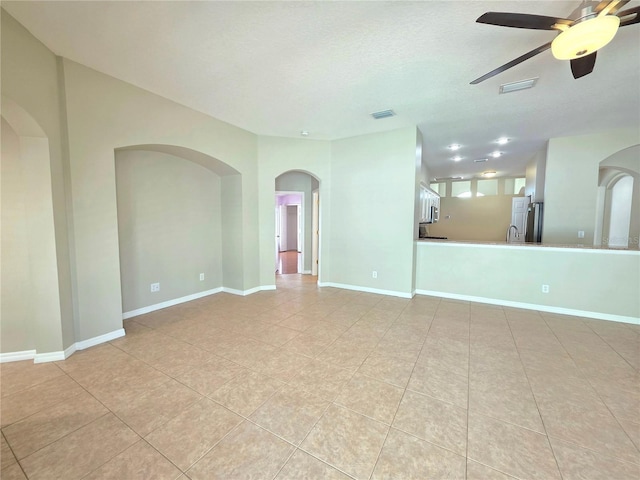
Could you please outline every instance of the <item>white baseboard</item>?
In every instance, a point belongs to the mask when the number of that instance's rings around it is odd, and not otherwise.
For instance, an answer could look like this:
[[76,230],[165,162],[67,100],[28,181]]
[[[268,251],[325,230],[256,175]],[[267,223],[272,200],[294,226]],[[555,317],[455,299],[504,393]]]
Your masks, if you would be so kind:
[[596,312],[572,309],[568,308],[526,303],[466,295],[416,289],[416,294],[466,301],[531,310],[590,318],[611,321],[640,325],[640,318]]
[[14,362],[17,361],[31,360],[35,358],[36,354],[36,350],[24,350],[26,351],[21,351],[4,353],[0,353],[0,363]]
[[309,275],[313,272],[310,270],[303,270],[301,273],[302,274]]
[[364,292],[369,293],[379,294],[398,297],[403,298],[412,298],[412,294],[407,292],[403,292],[387,290],[358,286],[338,283],[330,282],[318,282],[318,287],[332,287],[344,289]]
[[205,291],[170,300],[156,304],[144,307],[123,313],[123,319],[127,319],[154,311],[162,309],[179,304],[194,300],[224,291],[223,287],[218,287],[218,288]]
[[125,330],[122,328],[112,332],[88,339],[83,341],[75,342],[63,351],[57,351],[38,354],[36,350],[16,352],[12,352],[0,354],[0,363],[33,359],[33,363],[44,363],[64,360],[70,356],[78,350],[82,350],[121,337],[125,335]]
[[105,343],[112,340],[125,336],[125,332],[124,328],[120,328],[120,329],[98,336],[82,341],[74,343],[75,350],[83,350],[99,344]]
[[277,286],[273,285],[266,285],[262,286],[255,287],[247,290],[241,290],[224,287],[222,289],[223,292],[241,296],[246,296],[260,291],[271,290],[275,290]]

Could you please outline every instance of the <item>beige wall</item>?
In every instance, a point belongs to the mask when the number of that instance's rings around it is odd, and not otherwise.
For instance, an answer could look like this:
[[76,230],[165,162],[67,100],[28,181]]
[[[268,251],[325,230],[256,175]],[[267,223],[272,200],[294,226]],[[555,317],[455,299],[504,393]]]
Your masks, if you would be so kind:
[[[574,310],[576,315],[580,312],[591,313],[603,318],[640,322],[640,253],[636,251],[615,251],[591,249],[569,249],[529,246],[506,246],[441,243],[418,241],[418,268],[417,289],[426,292],[457,296],[475,297],[479,300],[484,299],[525,305]],[[542,283],[551,286],[548,295],[541,292]]]
[[[222,287],[221,206],[220,177],[211,171],[186,159],[164,153],[136,150],[116,152],[116,176],[119,245],[123,311],[127,312],[163,302],[209,290]],[[151,293],[149,284],[160,282],[160,291]],[[205,274],[205,280],[199,281],[200,272]]]
[[[640,143],[640,131],[636,128],[601,132],[597,134],[569,137],[554,138],[549,141],[547,156],[545,183],[545,207],[543,231],[543,243],[593,245],[597,206],[600,162],[619,151]],[[578,239],[577,231],[585,231],[585,239]]]
[[1,237],[0,254],[2,258],[1,267],[1,294],[0,351],[5,352],[32,350],[36,347],[32,331],[31,321],[32,313],[31,285],[25,199],[26,188],[20,162],[20,150],[18,136],[2,117],[1,132]]
[[540,202],[544,201],[544,191],[545,181],[546,165],[547,145],[545,148],[534,155],[527,164],[526,169],[526,177],[525,196],[530,196],[533,202]]
[[[59,72],[56,56],[2,9],[1,22],[1,76],[2,96],[19,106],[37,125],[48,142],[49,165],[41,165],[37,172],[50,176],[45,182],[52,194],[46,202],[52,206],[53,223],[51,232],[46,232],[47,240],[53,246],[56,278],[50,286],[58,297],[59,311],[56,315],[58,322],[50,321],[42,337],[44,343],[38,346],[38,353],[58,351],[73,345],[78,318],[74,302],[75,295],[73,271],[73,253],[70,247],[73,226],[68,215],[69,199],[67,189],[69,171],[67,161],[63,103],[60,93]],[[45,311],[51,307],[44,302],[39,305],[36,297],[33,307]]]
[[440,221],[429,226],[429,234],[433,236],[442,236],[452,240],[501,241],[505,241],[506,231],[511,222],[512,200],[513,196],[505,195],[465,198],[451,197],[441,197],[440,202]]

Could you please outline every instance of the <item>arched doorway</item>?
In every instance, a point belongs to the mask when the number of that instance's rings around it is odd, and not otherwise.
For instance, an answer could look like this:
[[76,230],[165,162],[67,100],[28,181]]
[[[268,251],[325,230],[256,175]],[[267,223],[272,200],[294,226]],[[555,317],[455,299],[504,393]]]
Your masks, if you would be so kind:
[[274,213],[275,233],[275,265],[276,275],[291,274],[303,274],[317,277],[320,269],[320,182],[315,176],[305,171],[291,170],[281,174],[275,178],[275,209]]

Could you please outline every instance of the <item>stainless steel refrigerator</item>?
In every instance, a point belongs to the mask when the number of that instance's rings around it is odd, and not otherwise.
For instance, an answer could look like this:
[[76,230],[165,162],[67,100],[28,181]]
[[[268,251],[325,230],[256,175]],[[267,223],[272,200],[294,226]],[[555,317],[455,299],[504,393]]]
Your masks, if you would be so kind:
[[543,202],[533,202],[529,204],[527,211],[526,225],[525,242],[536,243],[542,243],[543,209]]

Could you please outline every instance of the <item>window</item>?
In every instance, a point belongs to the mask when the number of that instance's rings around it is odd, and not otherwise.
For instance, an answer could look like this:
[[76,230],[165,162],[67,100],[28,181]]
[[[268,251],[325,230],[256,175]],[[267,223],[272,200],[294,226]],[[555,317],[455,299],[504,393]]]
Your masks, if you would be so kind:
[[526,180],[523,176],[522,178],[509,178],[505,179],[505,195],[519,195],[521,190],[525,187]]
[[444,182],[440,182],[438,183],[431,183],[430,185],[430,189],[437,193],[442,197],[446,196],[446,183]]
[[477,180],[477,192],[476,196],[480,197],[481,196],[493,196],[498,194],[498,179],[486,179],[484,180]]
[[452,197],[467,198],[471,197],[471,181],[457,181],[451,183],[452,191]]

